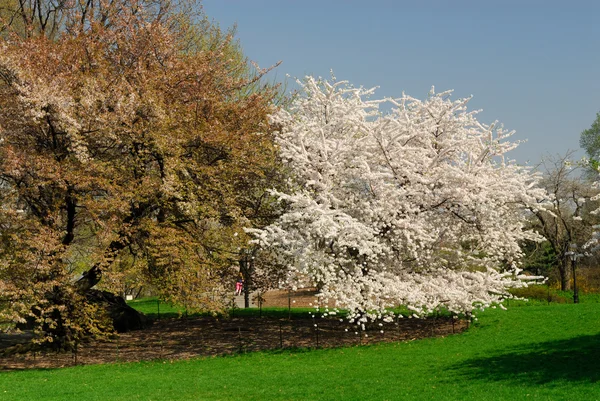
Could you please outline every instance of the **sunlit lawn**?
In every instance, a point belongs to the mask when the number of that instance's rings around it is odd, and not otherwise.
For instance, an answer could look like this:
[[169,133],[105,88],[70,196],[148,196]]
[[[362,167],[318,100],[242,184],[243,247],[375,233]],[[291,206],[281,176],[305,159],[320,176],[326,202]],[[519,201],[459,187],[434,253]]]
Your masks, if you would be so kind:
[[[149,298],[144,298],[127,302],[129,305],[153,319],[170,318],[185,317],[187,313],[185,308],[162,301],[154,297]],[[241,316],[250,316],[257,317],[261,316],[278,318],[299,317],[308,317],[310,312],[315,312],[315,308],[293,308],[289,309],[284,307],[266,307],[261,310],[257,308],[242,309],[238,308],[231,308],[224,311],[228,316],[238,317]],[[193,314],[191,312],[189,316],[203,315],[201,314]]]
[[77,367],[52,370],[5,372],[0,374],[0,400],[326,400],[517,400],[521,399],[558,400],[600,400],[600,304],[584,303],[511,308],[507,311],[491,310],[481,314],[477,323],[469,332],[445,338],[430,339],[398,344],[320,350],[261,353],[173,362],[169,361]]

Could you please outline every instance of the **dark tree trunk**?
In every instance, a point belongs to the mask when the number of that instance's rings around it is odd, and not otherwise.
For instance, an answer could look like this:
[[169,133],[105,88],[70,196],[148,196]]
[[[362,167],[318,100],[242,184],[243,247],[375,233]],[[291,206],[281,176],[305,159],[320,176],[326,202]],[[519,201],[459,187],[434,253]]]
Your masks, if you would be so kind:
[[560,281],[561,291],[566,291],[570,289],[569,267],[567,262],[563,261],[558,267],[559,277]]
[[254,267],[254,260],[250,259],[247,264],[248,268],[247,279],[247,283],[245,286],[244,290],[244,294],[245,308],[249,308],[250,306],[250,300],[251,292],[253,289],[253,282],[252,282]]
[[242,274],[244,281],[243,294],[244,292],[244,304],[245,308],[250,308],[250,297],[252,290],[252,276],[254,267],[254,263],[253,259],[249,259],[248,256],[245,256],[239,260],[240,271]]
[[565,291],[569,289],[569,280],[567,276],[566,272],[562,267],[560,270],[559,268],[560,281],[561,291]]
[[81,277],[77,280],[76,285],[78,289],[81,293],[86,293],[91,290],[94,286],[100,282],[102,275],[102,273],[99,265],[97,264],[90,269],[84,272]]
[[83,273],[81,278],[75,284],[79,292],[85,296],[87,301],[93,304],[100,304],[106,311],[113,321],[114,329],[118,332],[125,332],[140,329],[144,327],[148,324],[148,320],[143,314],[128,306],[124,299],[120,296],[104,291],[93,289],[94,286],[99,283],[102,277],[102,271],[103,267],[110,264],[117,253],[125,247],[125,241],[112,241],[107,251],[104,260],[104,264],[98,263],[93,266],[87,271]]
[[102,274],[99,265],[95,265],[90,270],[86,271],[76,283],[80,293],[84,294],[88,302],[95,304],[100,304],[106,311],[113,321],[114,329],[118,332],[124,332],[141,329],[147,325],[148,319],[141,313],[130,307],[121,296],[116,295],[106,291],[97,290],[92,288],[100,281]]
[[577,284],[576,265],[576,259],[572,261],[572,267],[573,287],[573,299],[575,304],[579,303],[579,296]]
[[86,298],[89,303],[101,305],[106,311],[112,320],[115,330],[120,333],[141,329],[145,327],[150,323],[146,316],[129,306],[121,296],[118,296],[109,292],[92,289],[86,293]]
[[[59,288],[56,288],[53,294],[49,294],[49,300],[55,304],[62,306],[63,310],[55,309],[51,310],[49,314],[42,316],[41,310],[35,307],[32,310],[32,315],[25,322],[17,324],[16,327],[21,330],[28,330],[41,329],[46,336],[51,336],[52,340],[41,344],[31,344],[37,349],[51,349],[55,351],[76,351],[79,344],[86,341],[86,337],[95,337],[89,332],[79,332],[65,324],[69,318],[69,314],[76,311],[83,306],[79,301],[75,302]],[[116,332],[121,333],[144,328],[150,323],[146,316],[127,305],[123,298],[108,292],[92,289],[85,293],[85,302],[99,306],[101,316],[94,317],[102,320],[108,318]],[[24,347],[13,351],[17,353],[26,352],[34,348]],[[54,323],[48,324],[42,317],[49,317]]]

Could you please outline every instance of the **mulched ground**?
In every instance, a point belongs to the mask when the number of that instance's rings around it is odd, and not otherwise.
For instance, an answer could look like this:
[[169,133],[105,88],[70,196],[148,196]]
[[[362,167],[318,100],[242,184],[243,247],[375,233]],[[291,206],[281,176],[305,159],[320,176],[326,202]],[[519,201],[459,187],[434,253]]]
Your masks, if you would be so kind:
[[[447,318],[427,319],[401,319],[397,322],[374,325],[363,332],[344,321],[337,319],[313,318],[302,318],[283,319],[251,317],[237,317],[223,318],[199,317],[157,320],[149,328],[119,335],[109,341],[94,342],[82,346],[77,354],[33,353],[0,358],[0,369],[7,370],[37,368],[54,368],[84,364],[95,364],[160,359],[184,359],[202,356],[212,356],[282,348],[355,346],[383,342],[404,341],[435,336],[444,336],[463,331],[468,323]],[[288,294],[270,294],[270,305],[287,305]],[[297,306],[311,304],[310,293],[303,298],[296,294]],[[1,349],[19,338],[4,337],[0,342]]]

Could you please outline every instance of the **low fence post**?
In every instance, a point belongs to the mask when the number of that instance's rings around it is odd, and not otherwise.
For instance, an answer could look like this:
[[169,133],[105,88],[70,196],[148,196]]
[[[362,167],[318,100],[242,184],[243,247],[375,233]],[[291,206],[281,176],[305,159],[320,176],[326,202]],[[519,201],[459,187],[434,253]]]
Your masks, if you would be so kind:
[[279,333],[280,345],[280,349],[283,349],[283,340],[282,323],[280,319],[279,324]]

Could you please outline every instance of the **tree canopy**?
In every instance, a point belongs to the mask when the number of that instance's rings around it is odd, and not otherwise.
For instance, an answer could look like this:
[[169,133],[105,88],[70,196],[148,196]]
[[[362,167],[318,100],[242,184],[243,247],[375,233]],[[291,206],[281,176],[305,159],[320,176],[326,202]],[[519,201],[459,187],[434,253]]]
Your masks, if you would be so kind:
[[590,187],[590,183],[581,175],[582,169],[588,166],[571,160],[572,152],[568,152],[563,156],[556,158],[546,157],[542,162],[544,173],[540,186],[548,192],[548,201],[545,208],[531,208],[533,218],[530,226],[544,236],[550,249],[549,260],[546,260],[548,266],[556,266],[561,290],[566,290],[570,287],[569,280],[572,261],[569,257],[573,246],[583,247],[592,237],[593,227],[597,221],[592,212],[599,206],[594,201],[598,191]]
[[[473,308],[488,306],[506,296],[505,287],[524,285],[515,269],[522,254],[520,242],[526,239],[539,240],[540,236],[524,227],[524,212],[527,207],[539,207],[546,194],[536,187],[539,176],[505,159],[505,154],[517,145],[507,140],[512,135],[498,124],[486,125],[476,119],[475,112],[467,111],[468,99],[450,100],[451,92],[432,93],[423,101],[407,96],[396,99],[372,100],[373,91],[353,87],[345,82],[318,80],[309,76],[301,85],[301,92],[288,110],[281,110],[271,118],[279,127],[277,138],[283,160],[293,177],[292,190],[274,193],[290,208],[276,222],[260,230],[252,230],[256,242],[267,248],[274,249],[293,266],[289,274],[291,283],[307,283],[318,286],[322,296],[351,311],[351,318],[361,322],[385,315],[390,307],[405,305],[418,312],[444,307],[458,313],[470,313]],[[383,102],[392,105],[391,113],[382,113],[378,109]]]
[[[266,70],[253,70],[230,34],[224,33],[205,19],[185,12],[189,4],[175,2],[123,0],[112,2],[57,3],[35,0],[27,7],[45,11],[52,18],[61,13],[51,27],[25,18],[25,31],[9,31],[0,46],[0,160],[1,202],[0,290],[4,306],[0,312],[17,321],[33,317],[40,327],[62,327],[62,337],[79,330],[98,331],[94,310],[71,305],[86,305],[85,294],[111,267],[133,265],[168,298],[194,308],[219,309],[219,299],[210,295],[227,285],[223,278],[244,244],[242,227],[252,225],[252,219],[263,217],[254,202],[261,197],[259,185],[275,169],[275,152],[267,119],[276,90],[259,82]],[[76,272],[82,276],[74,283]]]
[[596,113],[596,118],[592,124],[591,127],[581,132],[580,141],[580,145],[586,152],[589,158],[596,162],[592,164],[594,168],[598,168],[598,160],[600,160],[600,113]]

